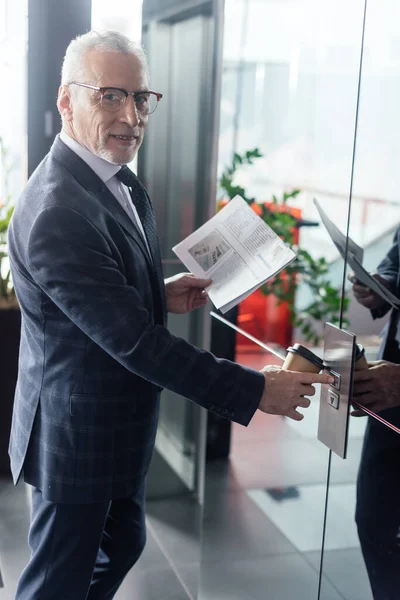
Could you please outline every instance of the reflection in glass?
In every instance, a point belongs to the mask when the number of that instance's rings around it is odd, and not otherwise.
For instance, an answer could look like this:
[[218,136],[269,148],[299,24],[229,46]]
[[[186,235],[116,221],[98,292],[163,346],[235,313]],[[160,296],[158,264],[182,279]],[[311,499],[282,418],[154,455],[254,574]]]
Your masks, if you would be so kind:
[[[312,0],[278,2],[254,0],[226,0],[219,160],[218,167],[220,176],[232,162],[232,157],[258,147],[264,156],[237,171],[233,184],[243,186],[248,196],[265,203],[299,188],[301,193],[289,201],[289,207],[301,210],[301,217],[314,222],[318,217],[312,202],[314,196],[334,209],[336,222],[346,230],[354,134],[363,10],[364,0],[331,2]],[[233,424],[230,451],[207,464],[203,533],[200,600],[218,598],[264,600],[312,600],[317,598],[329,450],[317,441],[319,402],[317,393],[302,422],[256,414],[248,428]],[[348,520],[340,522],[332,547],[341,549],[358,543],[354,519],[354,473],[349,470],[346,478],[339,478],[335,496],[335,503]],[[300,229],[300,245],[316,257],[325,257],[329,265],[329,276],[337,290],[342,284],[344,265],[321,227]],[[281,342],[283,323],[278,318],[265,334],[264,321],[267,314],[270,323],[280,310],[259,300],[259,304],[240,314],[238,325],[269,344]],[[256,352],[253,346],[236,337],[236,361],[257,368],[273,362],[273,356]],[[301,343],[321,357],[322,347],[313,347],[295,331],[288,344]],[[335,583],[323,578],[329,600],[342,600]],[[301,288],[297,292],[296,303],[301,311],[309,300]]]
[[[399,539],[400,517],[400,490],[397,483],[398,462],[400,457],[400,435],[369,416],[367,425],[358,476],[357,491],[356,520],[360,542],[373,594],[375,600],[397,598],[400,587],[400,552]],[[370,312],[373,319],[388,317],[377,358],[388,362],[381,364],[371,361],[371,371],[363,375],[362,380],[355,382],[354,389],[357,400],[397,427],[400,425],[400,383],[398,362],[400,363],[399,311],[393,309],[372,291],[355,283],[352,291],[357,302]],[[375,277],[390,288],[393,293],[399,295],[399,229],[397,229],[391,248],[377,267]]]
[[[400,459],[400,435],[372,417],[351,418],[348,457],[344,463],[332,456],[323,576],[331,581],[336,580],[338,589],[344,598],[368,600],[393,600],[399,598],[400,582],[400,487],[398,483],[398,471]],[[350,237],[364,248],[364,266],[396,295],[400,297],[399,276],[399,235],[400,209],[398,168],[400,157],[398,140],[400,93],[399,87],[400,61],[398,30],[395,23],[399,16],[399,4],[393,0],[369,0],[366,14],[365,37],[351,211]],[[387,408],[400,402],[400,379],[397,365],[400,361],[398,312],[356,281],[348,282],[350,329],[364,346],[371,369],[356,375],[354,389],[357,401],[368,406],[393,425],[400,426],[400,407]],[[346,514],[355,514],[356,521],[349,524],[354,542],[340,553],[331,548],[341,519],[334,501],[337,480],[348,480]],[[330,592],[322,585],[321,599],[328,600]],[[378,359],[389,361],[395,365],[372,365]]]

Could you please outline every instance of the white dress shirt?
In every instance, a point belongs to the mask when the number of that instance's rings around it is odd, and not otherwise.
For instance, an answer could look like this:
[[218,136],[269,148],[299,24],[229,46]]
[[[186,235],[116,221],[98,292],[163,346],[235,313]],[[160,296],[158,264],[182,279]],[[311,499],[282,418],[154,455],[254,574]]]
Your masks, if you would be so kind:
[[128,215],[138,228],[142,235],[146,243],[147,249],[150,255],[149,248],[142,224],[136,209],[132,201],[129,190],[115,175],[122,167],[111,163],[96,155],[73,139],[63,131],[60,132],[60,138],[64,144],[79,156],[96,174],[104,183],[108,188]]

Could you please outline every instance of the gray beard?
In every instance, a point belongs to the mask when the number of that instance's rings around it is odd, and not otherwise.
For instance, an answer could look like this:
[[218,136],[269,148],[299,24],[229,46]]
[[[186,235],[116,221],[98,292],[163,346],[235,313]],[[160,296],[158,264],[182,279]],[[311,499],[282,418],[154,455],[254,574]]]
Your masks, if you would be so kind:
[[95,153],[101,158],[105,160],[110,163],[118,166],[128,164],[133,161],[137,152],[135,149],[131,154],[127,154],[124,158],[119,160],[114,153],[106,149],[102,149]]

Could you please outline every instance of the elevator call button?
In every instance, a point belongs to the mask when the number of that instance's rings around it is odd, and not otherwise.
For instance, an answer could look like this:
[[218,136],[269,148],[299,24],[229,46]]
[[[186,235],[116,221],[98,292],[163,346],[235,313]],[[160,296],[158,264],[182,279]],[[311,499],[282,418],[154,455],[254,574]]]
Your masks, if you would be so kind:
[[338,409],[339,407],[339,395],[332,390],[330,388],[328,391],[328,402],[333,408]]

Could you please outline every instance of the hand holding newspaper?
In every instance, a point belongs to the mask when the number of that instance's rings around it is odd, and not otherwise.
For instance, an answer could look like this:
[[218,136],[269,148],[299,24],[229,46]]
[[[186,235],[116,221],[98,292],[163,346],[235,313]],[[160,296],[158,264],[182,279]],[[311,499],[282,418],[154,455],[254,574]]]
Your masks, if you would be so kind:
[[343,259],[347,261],[359,283],[369,288],[387,302],[394,308],[398,310],[400,307],[400,300],[371,275],[362,265],[364,250],[348,236],[346,245],[346,237],[339,229],[329,218],[322,208],[318,201],[314,197],[314,204],[318,211],[322,221],[328,233]]
[[248,205],[240,196],[235,196],[223,209],[197,230],[172,249],[176,255],[191,272],[198,277],[212,279],[213,283],[207,290],[209,296],[215,307],[225,313],[282,270],[295,259],[296,255]]

